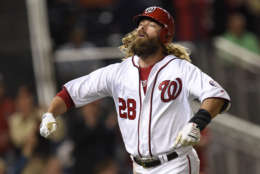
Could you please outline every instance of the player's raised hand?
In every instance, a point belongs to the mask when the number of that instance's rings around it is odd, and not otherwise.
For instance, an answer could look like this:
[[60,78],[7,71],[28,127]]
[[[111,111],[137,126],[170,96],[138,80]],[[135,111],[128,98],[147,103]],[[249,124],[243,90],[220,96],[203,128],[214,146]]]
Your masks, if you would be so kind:
[[188,124],[184,126],[184,127],[179,133],[176,139],[174,144],[174,148],[177,148],[181,146],[195,145],[195,144],[199,143],[200,139],[200,129],[198,128],[196,123],[188,123]]
[[46,138],[52,133],[56,130],[57,126],[56,120],[55,119],[52,113],[45,113],[44,115],[43,113],[42,120],[40,126],[40,134],[44,137]]

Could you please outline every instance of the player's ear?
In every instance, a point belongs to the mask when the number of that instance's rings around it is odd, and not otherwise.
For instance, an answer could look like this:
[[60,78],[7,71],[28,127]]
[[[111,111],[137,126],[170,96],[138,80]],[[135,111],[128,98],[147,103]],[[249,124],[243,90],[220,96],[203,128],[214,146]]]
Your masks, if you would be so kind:
[[170,38],[170,36],[169,35],[165,35],[165,40],[168,42]]
[[160,34],[160,38],[162,42],[163,43],[167,43],[169,41],[170,37],[168,33],[168,29],[164,27],[164,28],[161,29]]

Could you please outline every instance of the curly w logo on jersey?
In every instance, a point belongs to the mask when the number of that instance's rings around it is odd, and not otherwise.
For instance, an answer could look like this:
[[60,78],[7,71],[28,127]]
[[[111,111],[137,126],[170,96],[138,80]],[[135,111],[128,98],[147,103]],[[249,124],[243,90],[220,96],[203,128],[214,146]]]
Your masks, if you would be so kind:
[[159,87],[159,90],[163,91],[161,93],[161,100],[164,102],[168,102],[177,98],[182,90],[182,80],[180,78],[176,78],[174,81],[166,80],[160,83]]

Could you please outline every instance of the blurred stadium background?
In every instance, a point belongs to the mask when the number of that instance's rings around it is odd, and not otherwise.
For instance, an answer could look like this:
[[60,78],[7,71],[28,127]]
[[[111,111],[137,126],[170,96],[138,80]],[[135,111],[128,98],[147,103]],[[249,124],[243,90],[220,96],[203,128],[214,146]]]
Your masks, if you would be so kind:
[[[98,68],[108,64],[121,61],[122,56],[119,51],[122,36],[134,29],[132,17],[150,5],[159,5],[170,11],[175,19],[176,34],[174,42],[178,42],[190,49],[193,63],[218,81],[230,94],[232,101],[232,106],[230,111],[217,117],[203,135],[203,140],[197,149],[201,156],[202,168],[201,174],[242,174],[247,173],[260,174],[260,45],[260,0],[118,0],[33,0],[17,1],[0,1],[0,19],[1,23],[0,32],[0,136],[0,174],[37,174],[41,173],[56,174],[78,174],[82,173],[97,174],[118,174],[132,173],[130,160],[124,149],[116,122],[116,118],[111,99],[106,99],[98,101],[83,108],[71,111],[59,120],[59,131],[48,141],[39,136],[37,128],[41,114],[55,94],[62,88],[62,84],[69,80],[86,74]],[[194,103],[195,111],[198,106]]]

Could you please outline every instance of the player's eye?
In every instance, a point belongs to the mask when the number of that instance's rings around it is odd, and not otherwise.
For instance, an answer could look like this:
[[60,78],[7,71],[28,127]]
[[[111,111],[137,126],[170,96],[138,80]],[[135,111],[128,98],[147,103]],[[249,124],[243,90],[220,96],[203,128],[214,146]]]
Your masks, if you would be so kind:
[[143,22],[139,23],[138,27],[143,27],[145,25],[142,23]]
[[149,26],[153,27],[157,27],[156,26],[154,23],[150,23]]

